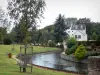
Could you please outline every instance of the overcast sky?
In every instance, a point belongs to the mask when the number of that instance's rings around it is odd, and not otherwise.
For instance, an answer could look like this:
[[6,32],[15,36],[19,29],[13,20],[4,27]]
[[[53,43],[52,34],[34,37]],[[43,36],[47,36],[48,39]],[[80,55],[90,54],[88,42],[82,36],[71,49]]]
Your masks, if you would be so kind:
[[[73,17],[82,18],[86,17],[91,19],[92,21],[96,22],[100,22],[100,0],[45,0],[46,4],[44,15],[45,19],[42,19],[41,23],[37,24],[41,26],[39,27],[42,28],[48,25],[50,25],[54,23],[55,21],[55,20],[59,14],[65,15],[66,19],[68,17]],[[0,6],[4,9],[6,9],[7,3],[7,1],[5,0],[0,0]]]

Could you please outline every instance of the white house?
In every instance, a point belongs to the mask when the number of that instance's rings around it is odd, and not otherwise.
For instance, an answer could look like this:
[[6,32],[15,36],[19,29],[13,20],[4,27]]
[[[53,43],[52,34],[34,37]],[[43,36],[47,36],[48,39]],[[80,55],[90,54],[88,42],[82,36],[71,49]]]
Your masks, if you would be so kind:
[[69,29],[66,30],[66,31],[70,38],[71,37],[75,37],[77,41],[87,41],[86,26],[83,24],[76,24],[72,23],[69,28]]

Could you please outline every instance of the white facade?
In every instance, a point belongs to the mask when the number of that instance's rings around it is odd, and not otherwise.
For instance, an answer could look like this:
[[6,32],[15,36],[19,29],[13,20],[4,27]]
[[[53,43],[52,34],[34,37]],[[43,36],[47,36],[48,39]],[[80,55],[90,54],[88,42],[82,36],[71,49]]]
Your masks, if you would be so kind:
[[69,29],[66,30],[66,31],[70,38],[71,37],[75,37],[77,41],[87,41],[87,38],[86,29],[85,25],[71,25]]

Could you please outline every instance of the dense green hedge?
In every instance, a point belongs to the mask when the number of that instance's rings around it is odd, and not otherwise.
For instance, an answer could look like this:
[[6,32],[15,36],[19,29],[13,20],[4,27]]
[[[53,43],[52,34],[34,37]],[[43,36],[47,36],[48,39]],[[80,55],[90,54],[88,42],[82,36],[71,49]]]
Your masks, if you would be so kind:
[[91,56],[96,56],[100,55],[100,52],[94,51],[88,51],[88,54],[87,52],[86,57]]
[[81,45],[82,44],[86,46],[91,46],[91,44],[95,44],[96,46],[100,46],[100,41],[77,41],[78,45]]

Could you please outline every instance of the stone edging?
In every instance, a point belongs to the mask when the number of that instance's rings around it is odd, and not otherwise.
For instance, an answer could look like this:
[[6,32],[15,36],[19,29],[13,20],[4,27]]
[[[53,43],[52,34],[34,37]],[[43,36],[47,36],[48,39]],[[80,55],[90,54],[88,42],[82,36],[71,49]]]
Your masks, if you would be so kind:
[[78,62],[84,63],[88,63],[88,60],[86,59],[79,61],[73,56],[71,55],[67,55],[63,53],[59,56],[61,56],[61,58],[69,61]]

